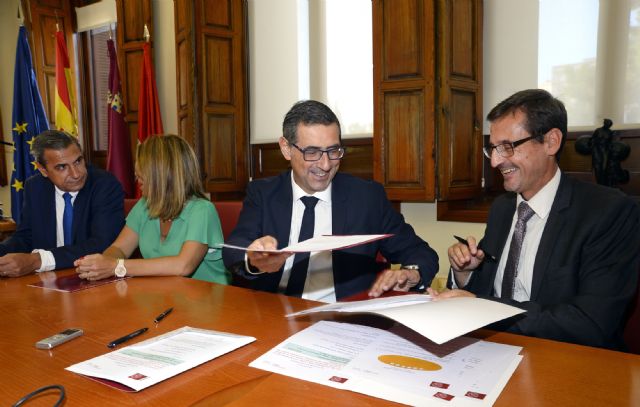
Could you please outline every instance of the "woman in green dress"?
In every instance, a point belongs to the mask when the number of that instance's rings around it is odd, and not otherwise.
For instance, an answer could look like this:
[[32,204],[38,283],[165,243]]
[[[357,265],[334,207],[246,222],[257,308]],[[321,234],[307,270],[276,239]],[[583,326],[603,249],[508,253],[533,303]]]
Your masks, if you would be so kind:
[[[214,206],[204,194],[197,159],[193,150],[184,139],[174,135],[162,135],[149,138],[138,147],[136,159],[136,176],[140,185],[142,197],[128,214],[124,228],[111,246],[102,253],[85,256],[74,263],[79,277],[90,280],[98,280],[114,276],[150,276],[179,275],[224,284],[230,283],[230,276],[224,267],[218,245],[223,242],[220,221]],[[143,259],[130,259],[136,248],[140,249]]]

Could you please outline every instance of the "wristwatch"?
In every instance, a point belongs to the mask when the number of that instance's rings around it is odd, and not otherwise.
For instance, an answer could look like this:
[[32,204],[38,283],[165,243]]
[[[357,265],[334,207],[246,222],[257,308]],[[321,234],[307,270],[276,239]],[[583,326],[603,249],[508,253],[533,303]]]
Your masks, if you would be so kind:
[[418,273],[419,279],[415,284],[413,287],[418,289],[419,290],[424,289],[420,272],[420,268],[419,265],[413,264],[409,264],[411,265],[403,265],[402,264],[401,269],[411,270],[415,270]]
[[118,259],[117,261],[117,265],[114,270],[115,276],[121,278],[126,276],[127,272],[127,270],[124,264],[124,259]]

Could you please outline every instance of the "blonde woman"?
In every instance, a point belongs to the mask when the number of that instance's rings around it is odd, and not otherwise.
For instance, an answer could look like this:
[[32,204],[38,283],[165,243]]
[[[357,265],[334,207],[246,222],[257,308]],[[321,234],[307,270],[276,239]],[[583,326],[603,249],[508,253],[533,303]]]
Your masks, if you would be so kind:
[[[113,244],[101,254],[91,254],[75,261],[76,270],[80,277],[89,280],[98,280],[114,276],[150,276],[179,275],[228,285],[230,277],[224,267],[219,249],[213,248],[223,240],[219,218],[213,204],[205,197],[200,178],[197,159],[193,150],[182,138],[174,135],[163,135],[149,138],[138,147],[136,163],[136,176],[141,186],[142,197],[132,209],[127,217],[125,226]],[[128,259],[138,246],[144,259]]]

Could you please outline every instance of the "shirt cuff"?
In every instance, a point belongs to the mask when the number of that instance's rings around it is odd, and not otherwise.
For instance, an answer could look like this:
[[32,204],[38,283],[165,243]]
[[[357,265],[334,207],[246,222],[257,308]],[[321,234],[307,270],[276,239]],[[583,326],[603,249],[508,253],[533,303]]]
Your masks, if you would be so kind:
[[473,273],[473,271],[469,272],[465,280],[462,285],[459,286],[457,283],[456,276],[455,272],[451,266],[450,269],[450,279],[452,283],[451,285],[451,289],[463,289],[468,283]]
[[48,251],[40,249],[35,249],[31,252],[40,254],[41,264],[41,268],[34,270],[37,272],[50,271],[55,269],[56,265],[56,261],[51,251]]
[[245,252],[244,259],[245,270],[248,274],[253,275],[257,275],[265,273],[260,271],[256,272],[251,270],[251,267],[249,263],[247,252]]

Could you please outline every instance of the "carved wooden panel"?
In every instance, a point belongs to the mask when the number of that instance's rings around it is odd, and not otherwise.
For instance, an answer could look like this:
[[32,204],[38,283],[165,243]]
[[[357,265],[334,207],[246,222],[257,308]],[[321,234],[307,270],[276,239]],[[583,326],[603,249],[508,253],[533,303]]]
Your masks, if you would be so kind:
[[117,30],[117,49],[122,87],[122,91],[126,112],[125,120],[129,129],[132,151],[136,152],[138,121],[138,101],[140,86],[144,38],[144,27],[146,23],[150,36],[150,40],[153,44],[154,33],[151,0],[139,0],[135,1],[121,0],[116,0],[117,17],[118,21]]
[[433,0],[374,0],[372,5],[373,19],[374,134],[373,142],[374,176],[377,181],[383,183],[390,199],[402,201],[431,201],[435,199],[435,160],[434,156],[435,140],[434,110],[435,96],[435,17]]
[[195,70],[194,62],[195,58],[194,40],[193,11],[193,2],[190,0],[174,0],[176,43],[176,71],[177,89],[178,127],[179,135],[184,138],[198,151],[200,150],[200,140],[196,135],[200,133],[195,126],[197,124],[194,120],[194,105],[197,98],[198,90],[194,88]]
[[232,30],[233,18],[232,19],[233,3],[229,0],[203,0],[203,24],[211,28],[219,28],[227,30]]
[[476,33],[478,28],[476,25],[476,0],[454,0],[449,2],[451,16],[454,16],[448,26],[448,35],[451,40],[450,44],[451,48],[450,56],[451,62],[451,74],[476,80],[476,67],[477,61],[475,57],[475,43],[477,42]]
[[204,156],[207,157],[204,163],[208,184],[224,183],[225,184],[233,183],[236,177],[236,169],[234,161],[228,158],[236,156],[236,137],[235,122],[233,114],[211,114],[207,116],[207,124],[204,131],[208,134],[215,134],[217,137],[209,137],[204,139]]
[[64,31],[71,66],[74,71],[75,62],[73,39],[74,15],[71,11],[70,2],[59,0],[22,0],[22,9],[26,11],[24,18],[25,25],[30,33],[30,43],[34,68],[39,88],[50,127],[54,128],[55,112],[55,63],[56,43],[55,36],[57,23],[60,30]]
[[385,80],[396,78],[417,77],[424,75],[422,71],[423,62],[424,44],[423,34],[425,30],[425,21],[420,18],[423,14],[424,2],[419,0],[409,0],[395,1],[382,1],[382,15],[383,23],[382,42],[384,53],[383,68]]
[[203,57],[206,92],[204,101],[205,105],[214,104],[234,104],[233,59],[232,38],[222,38],[214,36],[204,36],[205,59]]
[[424,108],[424,94],[422,90],[415,91],[387,92],[384,97],[384,112],[385,116],[384,123],[384,170],[385,176],[384,181],[385,185],[407,188],[420,188],[424,183],[422,167],[424,152],[423,133],[424,135],[424,124],[421,119]]
[[482,120],[482,84],[481,79],[482,51],[482,0],[437,0],[439,18],[437,26],[439,42],[437,60],[439,87],[435,110],[438,136],[438,197],[440,201],[446,200],[471,198],[481,193],[483,155],[481,127]]
[[[202,162],[205,178],[205,186],[214,198],[226,194],[243,194],[249,177],[248,158],[248,100],[246,24],[247,18],[247,0],[192,0],[193,10],[193,48],[195,52],[195,58],[188,59],[189,46],[187,41],[183,51],[177,37],[177,55],[184,54],[179,63],[180,77],[178,81],[182,95],[189,99],[180,117],[181,129],[192,134],[198,155]],[[182,80],[183,70],[193,81],[194,92],[183,89]],[[194,122],[193,129],[189,128],[188,116]]]

